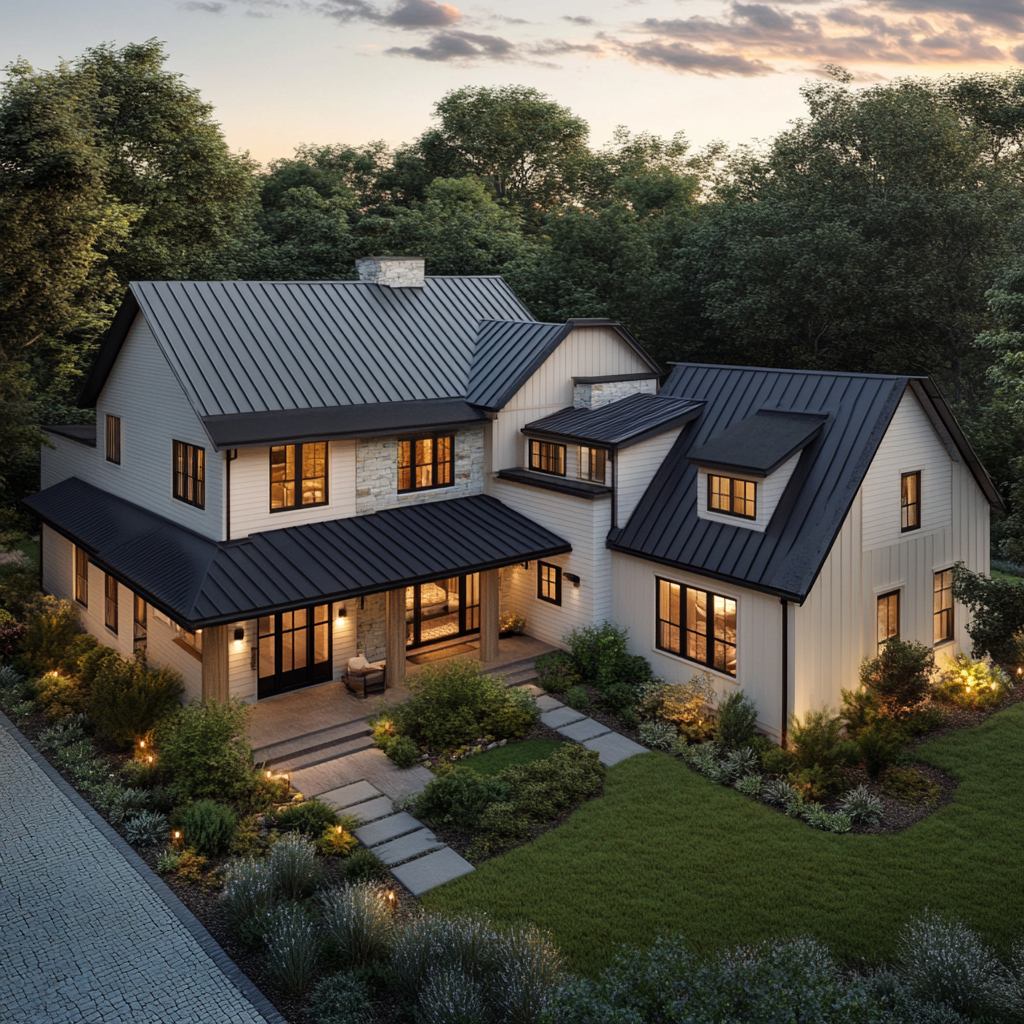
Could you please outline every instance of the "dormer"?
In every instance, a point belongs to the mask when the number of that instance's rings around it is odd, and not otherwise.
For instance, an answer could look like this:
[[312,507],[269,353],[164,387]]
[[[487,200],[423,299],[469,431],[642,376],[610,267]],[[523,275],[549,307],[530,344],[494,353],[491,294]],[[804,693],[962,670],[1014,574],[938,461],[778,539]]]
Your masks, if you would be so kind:
[[690,452],[688,458],[698,468],[696,501],[698,518],[742,527],[757,532],[765,532],[804,450],[819,434],[828,417],[822,414],[802,413],[776,409],[762,409],[753,415],[733,425]]

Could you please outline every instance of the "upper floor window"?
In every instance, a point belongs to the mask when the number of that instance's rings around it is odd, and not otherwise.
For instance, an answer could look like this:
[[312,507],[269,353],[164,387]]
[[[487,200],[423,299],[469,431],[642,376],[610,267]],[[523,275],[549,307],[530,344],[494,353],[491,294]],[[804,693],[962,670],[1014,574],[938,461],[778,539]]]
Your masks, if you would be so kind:
[[200,508],[205,508],[205,448],[173,440],[173,497]]
[[529,469],[557,475],[565,475],[565,445],[537,440],[530,440],[530,446]]
[[658,578],[657,583],[657,647],[705,665],[732,676],[737,674],[737,601],[699,589],[685,586]]
[[105,578],[105,626],[116,634],[118,630],[118,581],[112,576],[106,573]]
[[581,447],[579,459],[579,478],[604,484],[606,475],[607,450],[603,448]]
[[881,595],[877,598],[877,642],[879,650],[889,638],[900,637],[900,597],[899,590]]
[[901,477],[901,532],[905,532],[919,528],[921,524],[920,511],[920,496],[921,474],[919,470],[918,472],[904,473]]
[[88,554],[82,547],[74,546],[74,587],[75,599],[84,606],[88,606]]
[[121,418],[116,416],[106,415],[105,438],[106,460],[116,464],[121,464]]
[[558,605],[562,604],[562,570],[558,565],[538,561],[537,565],[538,581],[538,599]]
[[933,574],[933,643],[939,644],[954,640],[954,624],[952,586],[952,569],[947,569]]
[[707,481],[708,490],[707,503],[708,510],[749,519],[756,519],[756,482],[712,474],[708,474]]
[[307,506],[326,504],[328,500],[327,479],[327,442],[313,442],[300,444],[270,447],[270,468],[271,512]]
[[454,481],[454,435],[442,435],[398,441],[398,491],[404,492],[451,486]]

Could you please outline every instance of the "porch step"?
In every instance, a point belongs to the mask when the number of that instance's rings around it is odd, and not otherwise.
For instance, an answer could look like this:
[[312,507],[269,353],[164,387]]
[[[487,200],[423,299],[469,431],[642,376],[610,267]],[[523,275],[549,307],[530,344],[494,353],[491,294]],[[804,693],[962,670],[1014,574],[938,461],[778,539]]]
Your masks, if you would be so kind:
[[487,674],[494,676],[501,676],[503,683],[506,687],[521,685],[534,680],[537,676],[535,665],[535,657],[530,657],[513,662],[491,671]]
[[287,759],[304,756],[321,750],[332,744],[372,733],[366,718],[330,726],[256,749],[253,753],[255,763],[263,762],[270,768]]
[[372,736],[372,729],[364,725],[357,732],[349,728],[335,737],[299,747],[287,753],[282,752],[276,756],[265,761],[266,766],[277,771],[292,772],[307,768],[373,747]]

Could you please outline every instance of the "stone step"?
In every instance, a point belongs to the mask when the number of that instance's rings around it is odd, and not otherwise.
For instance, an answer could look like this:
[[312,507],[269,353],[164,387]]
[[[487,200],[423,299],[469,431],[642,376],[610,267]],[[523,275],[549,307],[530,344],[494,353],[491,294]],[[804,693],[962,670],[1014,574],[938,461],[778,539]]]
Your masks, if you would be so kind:
[[392,873],[413,895],[418,896],[424,892],[475,870],[471,864],[449,847],[440,850],[406,863],[393,869]]
[[579,712],[567,707],[563,706],[541,714],[541,722],[548,727],[556,730],[572,723],[580,721],[587,716]]
[[514,687],[533,682],[537,677],[537,673],[535,669],[527,668],[506,675],[503,680],[505,687]]
[[373,849],[373,853],[390,868],[426,853],[443,848],[444,844],[438,841],[435,835],[427,829],[423,828],[417,831],[385,843]]
[[406,812],[398,812],[373,823],[357,828],[354,835],[363,845],[372,848],[423,828],[422,823]]
[[608,727],[590,718],[585,718],[580,721],[555,729],[559,734],[571,740],[581,743],[612,732]]
[[535,673],[535,665],[536,657],[522,658],[504,665],[500,667],[489,670],[487,674],[494,676],[502,676],[507,682],[508,678],[517,673],[528,670]]
[[583,746],[591,750],[596,750],[599,754],[599,759],[604,766],[610,767],[634,755],[648,753],[646,748],[617,733],[610,732],[583,742]]
[[256,749],[253,753],[255,763],[263,763],[268,767],[274,767],[283,762],[300,758],[313,754],[350,739],[372,735],[372,730],[365,719],[331,726]]
[[542,712],[552,711],[564,707],[563,703],[555,697],[545,693],[536,697],[536,703]]
[[275,764],[276,770],[280,771],[295,772],[343,758],[347,755],[373,748],[372,734],[369,730],[366,734],[335,743],[325,744],[321,749],[283,759]]
[[319,799],[338,811],[344,810],[352,806],[381,796],[380,791],[366,780],[361,780],[324,793],[320,795]]
[[348,807],[342,813],[355,816],[364,826],[395,813],[393,801],[389,797],[381,796],[375,799]]

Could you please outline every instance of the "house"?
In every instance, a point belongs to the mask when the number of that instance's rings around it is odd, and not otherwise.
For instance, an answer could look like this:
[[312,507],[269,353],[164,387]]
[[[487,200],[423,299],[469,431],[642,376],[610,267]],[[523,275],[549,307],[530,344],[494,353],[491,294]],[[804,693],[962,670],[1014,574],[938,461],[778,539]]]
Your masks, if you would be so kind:
[[144,282],[132,284],[83,390],[82,405],[96,410],[96,427],[51,427],[42,463],[42,490],[25,503],[42,521],[43,585],[51,593],[79,602],[84,627],[124,654],[145,646],[150,663],[181,670],[189,697],[260,699],[340,677],[352,656],[386,661],[389,683],[402,682],[409,650],[476,633],[483,662],[498,658],[500,614],[521,614],[531,635],[557,645],[572,627],[611,619],[629,629],[631,647],[671,681],[707,669],[723,694],[740,686],[757,702],[762,729],[781,738],[789,713],[837,700],[880,641],[895,634],[947,648],[966,642],[964,611],[951,600],[949,569],[957,560],[980,572],[988,569],[988,513],[1000,500],[934,385],[928,379],[677,364],[667,376],[624,328],[604,319],[539,324],[499,277],[426,277],[422,260],[383,257],[360,261],[358,282]]

